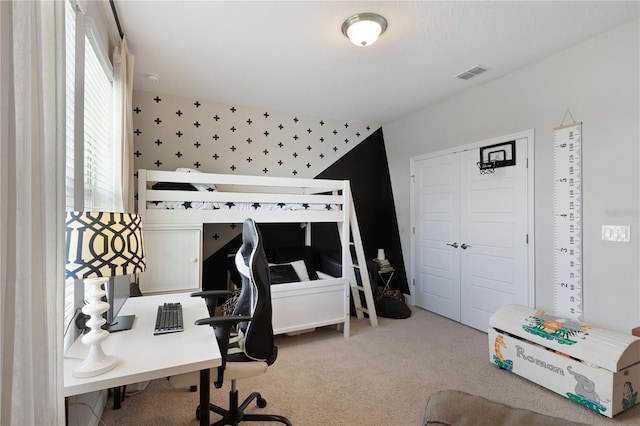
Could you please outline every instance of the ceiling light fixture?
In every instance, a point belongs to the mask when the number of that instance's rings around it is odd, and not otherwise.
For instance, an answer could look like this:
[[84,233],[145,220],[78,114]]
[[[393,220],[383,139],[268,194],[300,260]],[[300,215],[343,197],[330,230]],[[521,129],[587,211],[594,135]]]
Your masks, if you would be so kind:
[[145,74],[145,77],[150,81],[154,83],[156,83],[160,80],[160,76],[157,74]]
[[387,27],[387,22],[385,18],[380,15],[373,13],[359,13],[347,18],[342,25],[342,32],[354,45],[365,47],[374,43],[382,33],[384,33]]

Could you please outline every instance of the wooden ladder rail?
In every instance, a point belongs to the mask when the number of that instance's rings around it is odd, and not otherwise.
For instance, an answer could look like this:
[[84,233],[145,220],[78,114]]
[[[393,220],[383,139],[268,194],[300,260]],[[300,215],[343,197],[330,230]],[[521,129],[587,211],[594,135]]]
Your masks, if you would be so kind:
[[[350,189],[350,187],[346,187],[343,191],[348,191],[349,205],[342,207],[349,211],[344,214],[349,218],[342,223],[342,225],[338,224],[338,229],[342,246],[342,259],[343,275],[348,277],[357,318],[360,319],[364,318],[364,313],[368,314],[371,326],[377,326],[378,322],[375,305],[374,296],[372,292],[371,283],[369,276],[357,218]],[[356,277],[356,268],[360,273],[361,285],[358,285]],[[360,292],[364,292],[366,306],[362,306]],[[354,247],[356,256],[356,262],[354,263],[350,247]]]

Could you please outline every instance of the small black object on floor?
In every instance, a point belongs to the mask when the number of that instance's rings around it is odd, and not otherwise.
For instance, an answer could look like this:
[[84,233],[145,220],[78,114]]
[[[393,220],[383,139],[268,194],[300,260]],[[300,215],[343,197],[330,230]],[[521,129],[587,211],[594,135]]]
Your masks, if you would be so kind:
[[377,315],[388,318],[401,319],[407,318],[411,316],[411,311],[407,304],[406,305],[404,294],[397,290],[393,290],[389,291],[386,291],[376,299],[375,305]]

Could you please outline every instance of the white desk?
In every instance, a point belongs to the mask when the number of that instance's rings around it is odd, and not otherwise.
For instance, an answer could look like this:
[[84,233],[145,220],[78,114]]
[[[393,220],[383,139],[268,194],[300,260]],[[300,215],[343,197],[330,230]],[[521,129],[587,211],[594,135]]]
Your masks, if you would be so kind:
[[[119,363],[113,370],[98,376],[87,378],[74,378],[71,371],[84,360],[89,349],[78,338],[64,356],[64,396],[66,397],[199,370],[201,371],[200,395],[200,405],[208,408],[209,400],[209,369],[221,366],[221,357],[214,333],[210,326],[194,326],[195,321],[209,316],[204,300],[200,298],[190,297],[188,292],[129,298],[124,304],[119,314],[124,315],[136,314],[132,330],[112,333],[102,345],[104,352],[117,358]],[[153,335],[157,306],[166,302],[181,302],[183,311],[184,331],[160,335]],[[209,409],[201,409],[200,424],[209,424]]]

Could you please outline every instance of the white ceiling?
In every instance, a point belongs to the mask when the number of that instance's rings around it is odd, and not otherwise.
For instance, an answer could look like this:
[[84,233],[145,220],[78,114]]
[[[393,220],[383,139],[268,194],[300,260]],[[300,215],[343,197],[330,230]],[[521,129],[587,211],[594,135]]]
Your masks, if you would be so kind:
[[[376,124],[383,124],[461,92],[496,79],[519,68],[639,17],[639,1],[381,1],[377,2],[363,1],[150,1],[116,0],[117,11],[131,52],[135,55],[134,89],[311,116]],[[373,46],[365,48],[354,46],[341,33],[342,21],[356,12],[376,12],[388,19],[388,29]],[[457,74],[479,64],[489,67],[489,71],[469,81],[454,78]],[[160,80],[154,83],[145,78],[145,74],[159,74]]]

